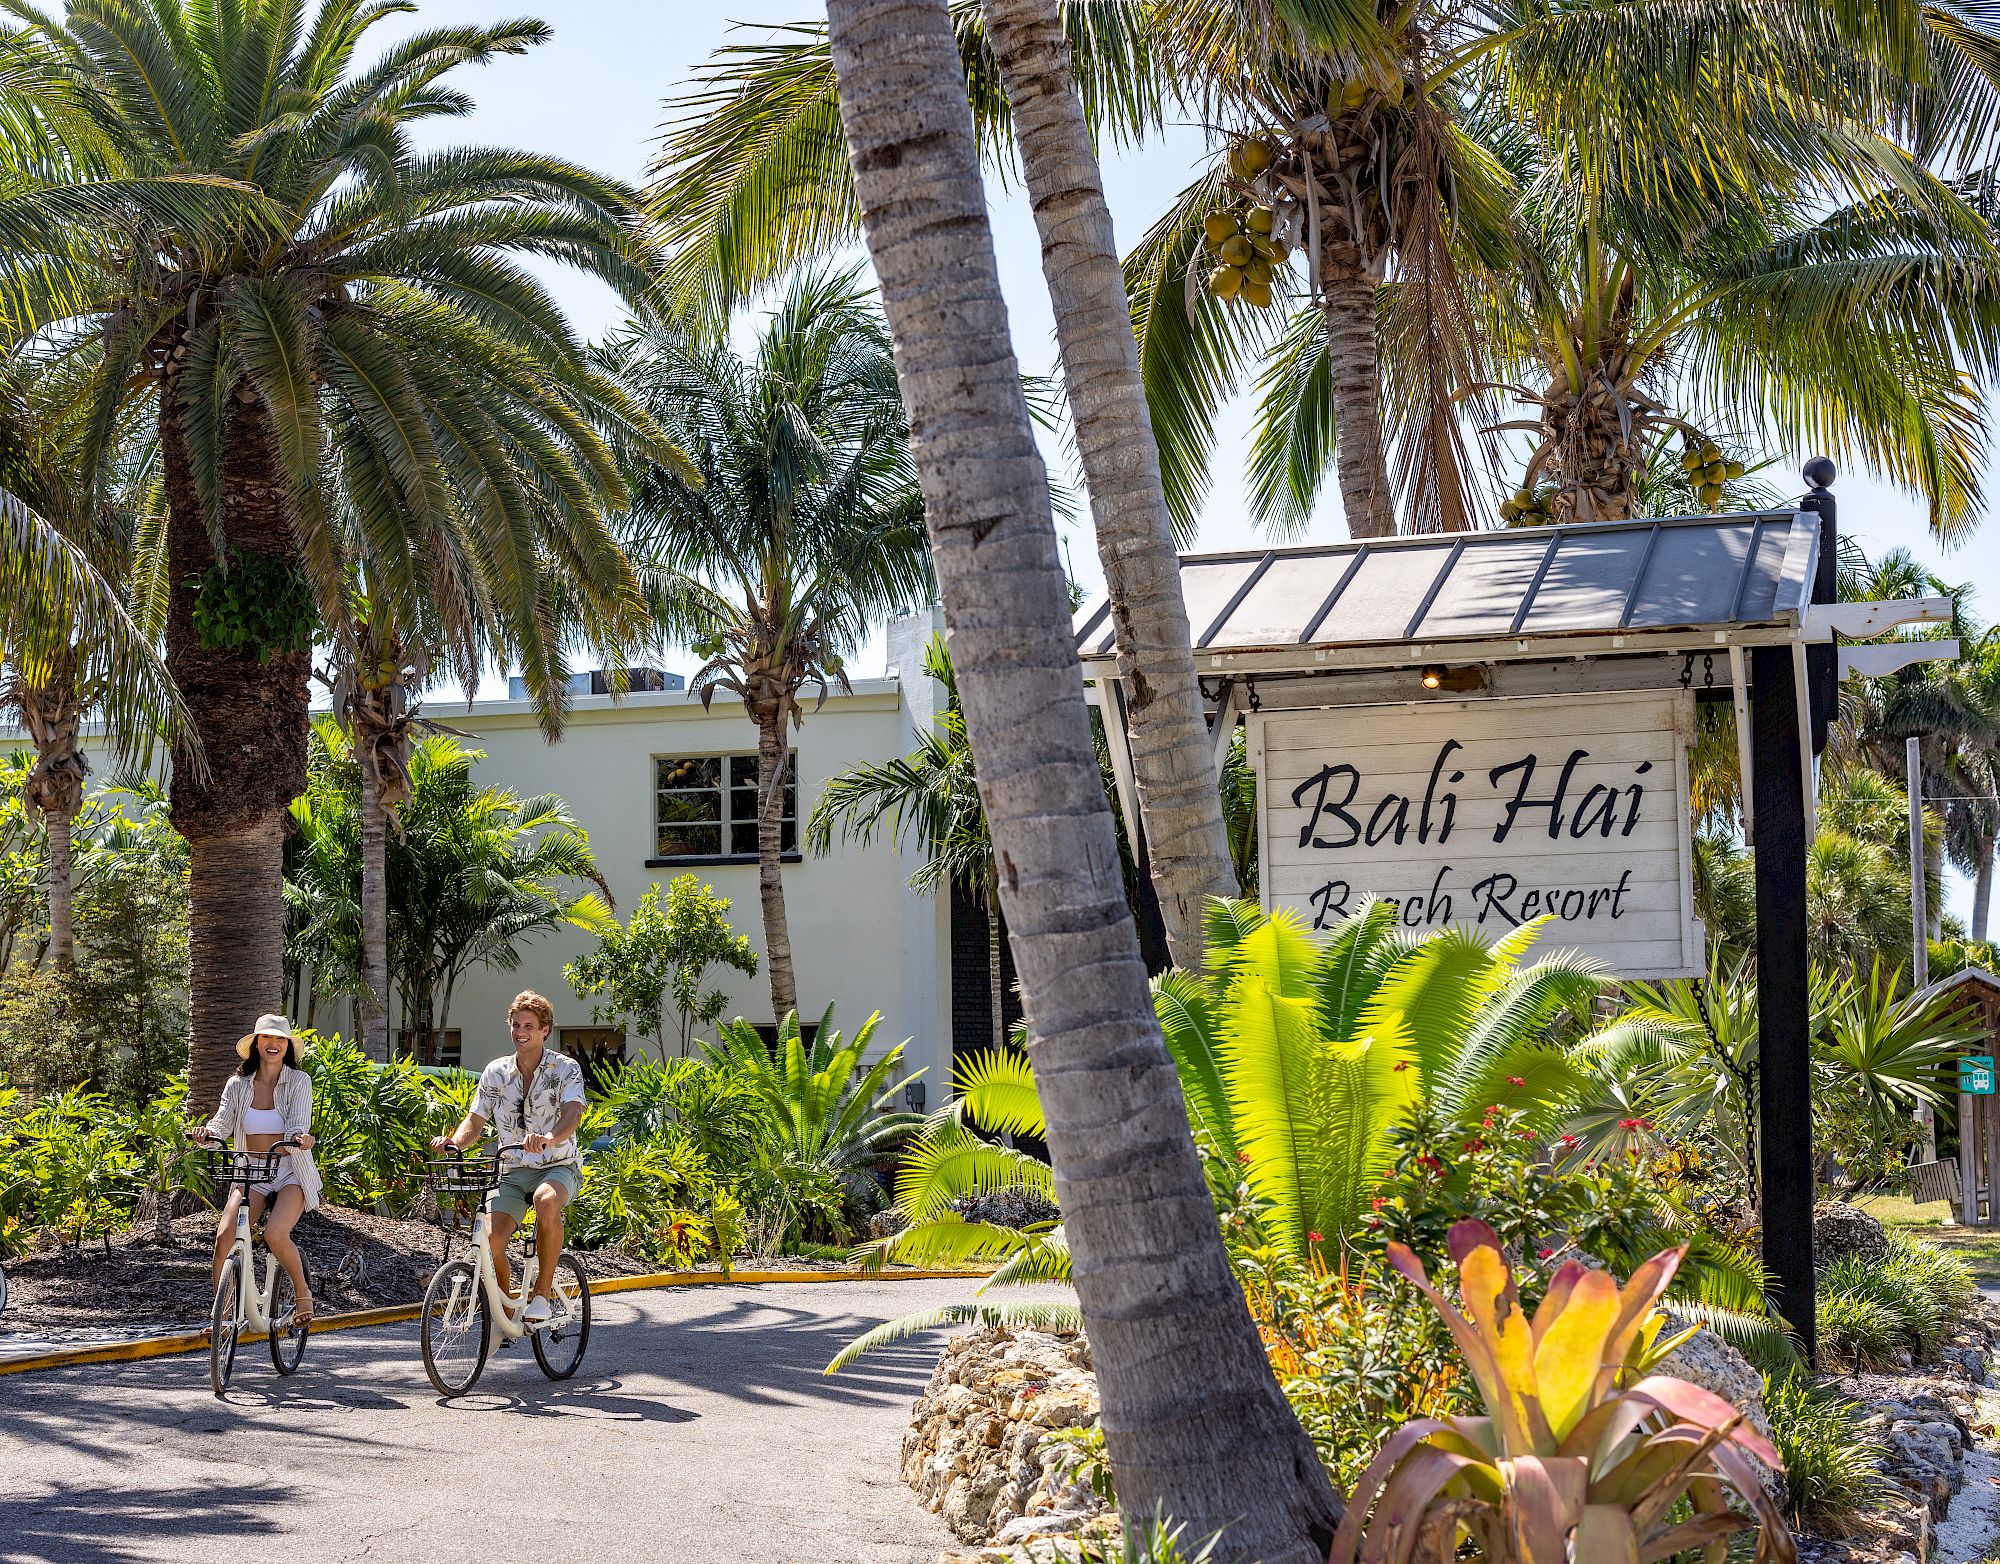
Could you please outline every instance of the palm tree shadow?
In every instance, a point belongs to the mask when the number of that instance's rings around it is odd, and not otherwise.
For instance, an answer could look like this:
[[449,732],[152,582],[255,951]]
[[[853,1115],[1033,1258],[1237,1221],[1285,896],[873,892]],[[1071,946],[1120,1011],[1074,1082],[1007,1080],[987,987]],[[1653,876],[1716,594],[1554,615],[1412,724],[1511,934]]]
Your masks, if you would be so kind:
[[879,1318],[856,1314],[833,1317],[801,1307],[782,1306],[760,1298],[746,1297],[719,1304],[698,1317],[658,1325],[648,1331],[649,1349],[640,1363],[651,1373],[709,1393],[761,1405],[806,1401],[852,1406],[906,1405],[921,1393],[935,1365],[943,1333],[929,1332],[882,1347],[832,1376],[825,1372],[827,1363],[855,1338],[882,1322]]
[[480,1386],[462,1396],[437,1398],[439,1408],[481,1414],[508,1413],[547,1418],[568,1418],[611,1423],[684,1423],[699,1420],[700,1413],[666,1403],[642,1392],[628,1390],[623,1380],[615,1377],[543,1383],[538,1377],[533,1387],[519,1393],[502,1392],[483,1378]]
[[41,1564],[133,1564],[142,1557],[156,1557],[159,1544],[170,1539],[189,1551],[232,1556],[255,1556],[282,1534],[284,1510],[296,1491],[291,1485],[267,1480],[246,1491],[236,1473],[218,1473],[199,1487],[166,1490],[154,1485],[115,1487],[94,1483],[87,1488],[62,1487],[31,1498],[0,1499],[0,1558],[34,1560]]

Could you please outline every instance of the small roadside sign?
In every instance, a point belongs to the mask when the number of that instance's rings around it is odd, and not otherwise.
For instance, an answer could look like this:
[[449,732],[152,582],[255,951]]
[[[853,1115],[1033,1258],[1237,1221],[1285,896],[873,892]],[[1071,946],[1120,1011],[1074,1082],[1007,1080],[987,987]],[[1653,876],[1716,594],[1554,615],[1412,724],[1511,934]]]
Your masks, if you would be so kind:
[[1996,1074],[1994,1056],[1961,1056],[1958,1061],[1959,1077],[1959,1092],[1968,1095],[1994,1095]]

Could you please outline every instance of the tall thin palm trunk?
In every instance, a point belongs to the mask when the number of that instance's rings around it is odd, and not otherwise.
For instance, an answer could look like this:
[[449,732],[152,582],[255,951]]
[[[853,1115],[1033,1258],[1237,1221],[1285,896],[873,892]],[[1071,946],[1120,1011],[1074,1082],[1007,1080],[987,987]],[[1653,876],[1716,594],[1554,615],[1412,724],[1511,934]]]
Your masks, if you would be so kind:
[[24,802],[43,819],[47,840],[46,889],[50,920],[49,953],[61,969],[75,966],[72,823],[81,808],[90,766],[79,741],[84,708],[77,691],[74,656],[66,646],[53,654],[46,678],[33,683],[18,683],[8,691],[8,702],[19,714],[35,746],[36,759],[23,787]]
[[284,826],[280,817],[263,817],[233,830],[204,832],[190,840],[190,970],[210,977],[192,986],[191,1032],[198,1045],[190,1048],[189,1110],[210,1113],[237,1061],[234,1048],[237,1038],[253,1028],[259,1012],[276,1005],[284,991],[283,920],[267,917],[268,909],[283,902],[282,846]]
[[1324,242],[1318,261],[1319,284],[1328,338],[1329,379],[1337,433],[1336,468],[1349,534],[1355,538],[1393,537],[1397,523],[1385,456],[1381,407],[1381,370],[1376,328],[1377,286],[1354,242],[1341,237]]
[[1989,834],[1980,841],[1975,875],[1971,930],[1971,938],[1976,942],[1983,942],[1987,939],[1995,860],[1995,838]]
[[758,756],[759,810],[757,820],[760,901],[766,941],[767,969],[776,1023],[781,1023],[787,1014],[797,1009],[797,996],[782,877],[782,820],[787,756],[783,711],[774,718],[760,718]]
[[1072,77],[1058,0],[982,0],[982,9],[1017,135],[1054,312],[1067,391],[1116,633],[1134,770],[1153,880],[1172,959],[1182,969],[1199,966],[1207,899],[1236,894],[1211,749],[1201,704],[1178,562],[1126,294],[1098,163]]
[[71,830],[72,814],[57,808],[45,814],[48,859],[47,884],[51,931],[50,954],[60,968],[72,968],[75,962]]
[[362,985],[359,1006],[363,1050],[369,1058],[385,1063],[390,1057],[388,996],[388,891],[386,875],[387,813],[383,806],[376,768],[364,754],[360,764],[361,876],[361,931]]
[[961,63],[944,0],[831,0],[828,26],[859,205],[891,328],[959,684],[992,838],[1080,1300],[1091,1335],[1109,1450],[1127,1513],[1163,1512],[1199,1537],[1223,1531],[1218,1557],[1302,1564],[1323,1558],[1340,1507],[1311,1444],[1279,1391],[1226,1256],[1187,1124],[1182,1096],[1155,1019],[1095,759],[1043,467],[1033,437],[1000,292]]

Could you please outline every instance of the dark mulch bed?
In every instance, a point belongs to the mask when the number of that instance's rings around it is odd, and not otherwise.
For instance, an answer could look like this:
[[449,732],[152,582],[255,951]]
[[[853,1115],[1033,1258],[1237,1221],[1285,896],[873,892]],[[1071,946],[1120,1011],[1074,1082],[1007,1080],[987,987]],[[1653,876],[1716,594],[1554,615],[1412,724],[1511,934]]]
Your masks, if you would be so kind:
[[[156,1245],[151,1220],[112,1238],[108,1253],[103,1243],[44,1252],[6,1262],[10,1302],[0,1321],[0,1338],[9,1333],[194,1329],[206,1321],[211,1299],[209,1272],[215,1214],[204,1210],[174,1220],[170,1245]],[[321,1315],[419,1301],[441,1257],[442,1233],[432,1223],[392,1219],[347,1208],[325,1207],[306,1214],[294,1230],[316,1284],[315,1303]],[[616,1249],[581,1253],[585,1269],[593,1278],[634,1274],[662,1268]],[[745,1268],[822,1268],[805,1261],[738,1262]],[[462,1235],[454,1242],[454,1253],[464,1248]]]

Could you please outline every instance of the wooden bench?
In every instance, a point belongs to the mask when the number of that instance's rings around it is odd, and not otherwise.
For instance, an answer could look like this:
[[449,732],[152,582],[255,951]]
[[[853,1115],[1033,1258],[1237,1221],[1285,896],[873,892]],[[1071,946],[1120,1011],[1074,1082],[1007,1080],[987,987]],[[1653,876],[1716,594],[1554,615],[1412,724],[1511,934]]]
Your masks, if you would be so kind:
[[1956,1218],[1961,1198],[1962,1188],[1958,1163],[1954,1160],[1913,1164],[1905,1169],[1910,1181],[1910,1197],[1919,1204],[1942,1201],[1949,1203]]

